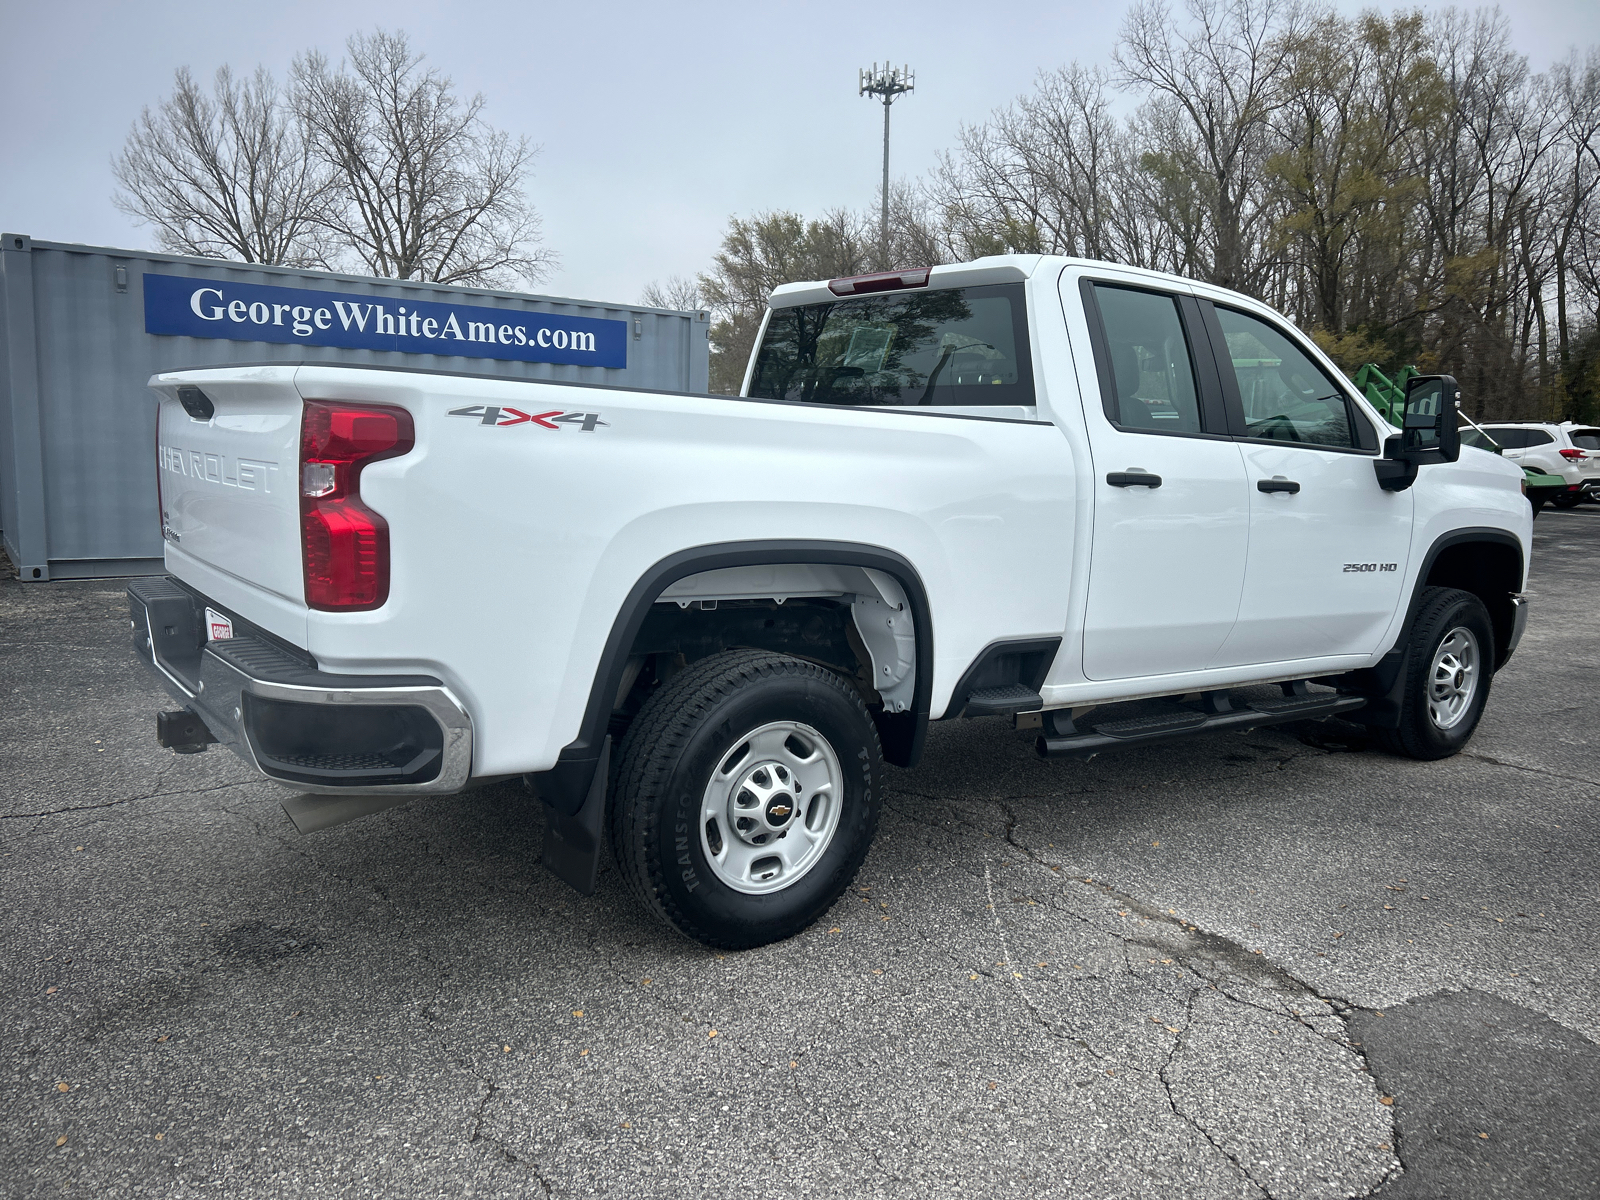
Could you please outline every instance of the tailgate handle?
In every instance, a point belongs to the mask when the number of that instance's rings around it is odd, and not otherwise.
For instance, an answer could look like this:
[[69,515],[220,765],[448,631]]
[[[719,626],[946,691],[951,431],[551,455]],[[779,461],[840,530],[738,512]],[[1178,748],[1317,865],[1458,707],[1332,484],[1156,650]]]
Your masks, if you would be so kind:
[[199,388],[189,384],[178,388],[177,395],[179,402],[189,416],[196,420],[209,421],[213,418],[215,410],[213,401]]

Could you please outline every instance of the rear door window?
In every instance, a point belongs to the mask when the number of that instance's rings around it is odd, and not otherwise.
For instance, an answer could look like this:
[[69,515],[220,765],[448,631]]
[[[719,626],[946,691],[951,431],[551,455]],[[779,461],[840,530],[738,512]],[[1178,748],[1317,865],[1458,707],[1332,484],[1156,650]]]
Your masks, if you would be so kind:
[[1484,432],[1504,449],[1519,449],[1526,446],[1525,431],[1521,429],[1491,426],[1486,426]]
[[1503,427],[1487,426],[1486,431],[1505,449],[1523,449],[1552,443],[1554,439],[1545,431],[1536,428],[1518,427]]
[[1101,375],[1107,382],[1106,413],[1119,428],[1133,432],[1201,433],[1202,425],[1193,359],[1175,296],[1125,287],[1097,284],[1092,288],[1105,336],[1103,350],[1110,363]]
[[902,292],[773,310],[757,356],[749,393],[752,397],[843,405],[878,406],[1034,406],[1035,399],[1022,284]]

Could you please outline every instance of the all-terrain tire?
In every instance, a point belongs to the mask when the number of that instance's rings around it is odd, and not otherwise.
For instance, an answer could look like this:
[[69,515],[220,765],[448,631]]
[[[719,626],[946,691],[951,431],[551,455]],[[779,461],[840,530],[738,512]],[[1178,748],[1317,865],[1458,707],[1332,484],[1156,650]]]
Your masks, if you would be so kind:
[[[610,836],[623,876],[648,909],[686,936],[716,948],[745,949],[789,938],[819,919],[850,885],[868,850],[881,811],[883,763],[876,727],[855,689],[837,674],[812,663],[764,651],[741,650],[721,653],[694,663],[667,681],[643,706],[622,741],[610,799]],[[787,723],[823,741],[837,771],[830,801],[838,805],[829,834],[792,884],[740,881],[751,891],[730,885],[731,868],[714,863],[709,849],[737,836],[725,821],[706,834],[703,810],[715,781],[730,778],[756,731]],[[792,800],[795,823],[807,818],[803,796]]]
[[[1395,754],[1421,760],[1436,760],[1457,754],[1471,738],[1487,703],[1496,656],[1492,621],[1479,597],[1458,589],[1426,587],[1408,634],[1401,722],[1399,728],[1374,730],[1380,744]],[[1462,685],[1471,682],[1471,696],[1461,697]],[[1455,699],[1464,699],[1457,711],[1451,711]]]

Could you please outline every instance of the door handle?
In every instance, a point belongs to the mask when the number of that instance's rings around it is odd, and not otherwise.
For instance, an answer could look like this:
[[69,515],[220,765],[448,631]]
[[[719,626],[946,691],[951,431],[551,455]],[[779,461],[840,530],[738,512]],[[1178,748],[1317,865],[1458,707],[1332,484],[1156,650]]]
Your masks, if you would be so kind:
[[1162,479],[1159,475],[1142,471],[1131,471],[1127,472],[1112,472],[1107,474],[1106,481],[1111,486],[1123,488],[1134,486],[1140,486],[1150,488],[1159,488],[1162,484]]
[[1263,493],[1270,493],[1281,492],[1291,494],[1297,494],[1301,489],[1301,485],[1297,482],[1281,477],[1275,477],[1271,479],[1258,480],[1257,489]]

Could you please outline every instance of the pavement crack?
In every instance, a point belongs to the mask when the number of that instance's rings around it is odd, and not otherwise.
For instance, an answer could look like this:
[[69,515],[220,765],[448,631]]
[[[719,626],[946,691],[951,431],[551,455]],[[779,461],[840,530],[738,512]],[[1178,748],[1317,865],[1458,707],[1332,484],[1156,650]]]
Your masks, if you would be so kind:
[[1462,751],[1459,756],[1515,770],[1582,784],[1593,787],[1600,787],[1599,781],[1504,760],[1487,754],[1469,751]]
[[[1349,1047],[1349,1040],[1326,1033],[1319,1029],[1302,1014],[1286,1005],[1279,1007],[1273,1007],[1236,994],[1217,980],[1207,980],[1219,994],[1229,1001],[1252,1008],[1272,1016],[1296,1023],[1315,1035],[1342,1047]],[[1330,1002],[1317,998],[1329,1006],[1331,1014],[1343,1024],[1343,1018]],[[1194,971],[1198,977],[1205,978],[1200,972]]]
[[518,1155],[498,1139],[484,1135],[482,1131],[488,1108],[501,1089],[492,1079],[485,1078],[480,1081],[486,1086],[486,1090],[477,1107],[473,1130],[468,1140],[469,1144],[482,1144],[491,1148],[505,1163],[522,1168],[540,1185],[547,1197],[553,1195],[553,1185],[542,1173],[536,1162]]
[[1265,956],[1264,952],[1250,949],[1223,934],[1203,929],[1193,922],[1140,900],[1108,883],[1085,876],[1073,876],[1074,881],[1096,890],[1148,921],[1173,928],[1187,945],[1187,952],[1179,950],[1180,957],[1229,965],[1237,974],[1269,991],[1293,991],[1316,998],[1329,1006],[1338,1015],[1363,1007],[1346,998],[1322,991]]
[[477,1108],[473,1130],[469,1140],[469,1144],[476,1143],[481,1140],[483,1124],[488,1106],[493,1100],[500,1088],[491,1080],[485,1079],[486,1091]]
[[77,812],[101,810],[150,799],[200,795],[239,786],[236,781],[202,788],[167,791],[156,791],[99,803],[71,806],[37,812],[0,814],[0,820],[34,819],[68,814]]
[[1105,1061],[1105,1056],[1094,1050],[1081,1035],[1064,1028],[1044,1013],[1028,994],[1019,973],[1011,969],[1012,956],[994,893],[992,875],[987,857],[984,859],[984,877],[989,909],[993,917],[1010,986],[1032,1021],[1051,1036],[1077,1045],[1097,1061]]
[[[1124,919],[1130,914],[1140,917],[1148,932],[1140,933],[1127,928],[1113,935],[1122,953],[1124,971],[1136,978],[1144,978],[1131,953],[1136,946],[1159,950],[1177,960],[1183,970],[1226,1000],[1298,1024],[1325,1041],[1356,1055],[1375,1090],[1379,1085],[1363,1047],[1350,1041],[1348,1015],[1367,1009],[1347,998],[1319,989],[1281,965],[1225,935],[1200,928],[1197,923],[1141,900],[1102,880],[1087,876],[1063,876],[1016,835],[1017,817],[1007,804],[997,803],[1005,818],[1005,842],[1032,862],[1051,869],[1053,874],[1098,892],[1115,903]],[[1187,1122],[1233,1165],[1247,1182],[1271,1200],[1274,1195],[1194,1117],[1180,1109],[1172,1089],[1168,1070],[1188,1038],[1196,999],[1203,989],[1191,987],[1186,1003],[1184,1023],[1156,1074],[1175,1116]],[[1399,1125],[1389,1114],[1389,1137],[1397,1165],[1373,1191],[1404,1172]],[[1296,996],[1323,1005],[1333,1021],[1320,1027],[1292,1005]],[[1257,1001],[1229,986],[1232,975],[1277,1003]],[[995,904],[990,867],[985,857],[985,880],[998,929],[1000,920]],[[1043,1024],[1018,980],[1012,979],[1019,995]],[[1007,963],[1011,955],[1001,928],[1001,944]]]
[[1180,1030],[1174,1037],[1165,1059],[1155,1073],[1172,1114],[1189,1125],[1204,1138],[1216,1151],[1230,1162],[1243,1178],[1269,1200],[1278,1200],[1264,1184],[1255,1179],[1242,1161],[1218,1141],[1200,1121],[1180,1107],[1168,1073],[1179,1050],[1184,1044],[1193,1022],[1193,1007],[1200,989],[1191,989],[1185,1007],[1185,1015]]

